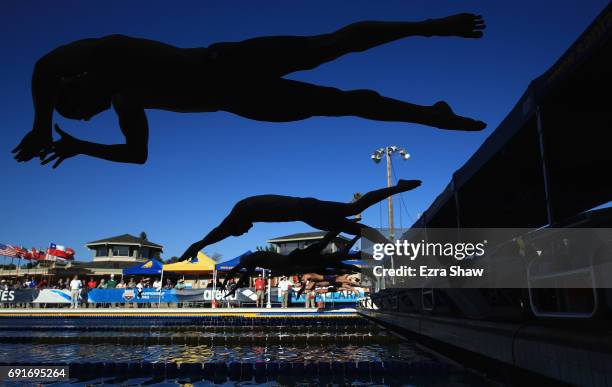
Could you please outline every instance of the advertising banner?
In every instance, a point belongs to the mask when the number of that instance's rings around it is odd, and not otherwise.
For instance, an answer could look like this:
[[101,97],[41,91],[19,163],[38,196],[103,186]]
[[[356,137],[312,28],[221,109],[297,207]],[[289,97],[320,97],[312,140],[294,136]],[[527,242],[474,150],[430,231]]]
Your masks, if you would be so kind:
[[[362,288],[357,288],[358,294],[352,292],[346,291],[341,291],[333,292],[322,294],[317,294],[316,301],[323,301],[327,303],[357,303],[359,299],[364,297],[364,292]],[[297,292],[292,292],[290,302],[293,303],[305,303],[305,292],[298,298],[296,298]]]
[[20,289],[16,290],[0,290],[0,303],[30,303],[34,301],[38,295],[39,290],[35,289]]
[[[137,289],[93,289],[86,293],[82,293],[82,297],[87,297],[89,303],[117,303],[136,302],[140,303],[153,302],[173,303],[196,302],[210,302],[213,298],[220,302],[253,303],[257,300],[254,288],[241,288],[233,295],[226,297],[227,291],[215,290],[211,288],[201,289],[185,289],[181,290],[173,289],[168,290],[162,289],[161,294],[153,288],[144,288],[139,297]],[[50,289],[19,289],[15,290],[0,291],[0,303],[30,303],[67,304],[71,303],[70,290]],[[364,294],[360,288],[358,295],[345,291],[329,293],[324,296],[318,295],[316,300],[323,300],[336,303],[355,303]],[[271,289],[270,300],[275,303],[281,302],[281,295],[279,289],[275,287]],[[291,302],[298,303],[305,302],[304,295],[296,299],[296,292],[292,292]],[[267,301],[267,293],[264,300]]]
[[[178,303],[189,302],[209,302],[214,298],[219,301],[230,301],[242,303],[255,302],[256,298],[254,289],[248,288],[239,289],[236,293],[226,298],[227,291],[215,290],[214,292],[212,288],[200,289],[185,289],[181,290],[175,289],[162,289],[160,292],[153,288],[144,288],[139,296],[137,289],[94,289],[88,292],[88,300],[92,303],[118,303],[135,302],[139,303],[148,302]],[[276,300],[277,296],[277,288],[272,288],[272,301]]]
[[51,289],[44,289],[40,290],[37,296],[33,302],[36,303],[60,303],[67,304],[71,303],[71,295],[69,290]]
[[143,288],[142,292],[139,294],[137,289],[93,289],[88,292],[88,301],[91,303],[114,303],[137,302],[159,302],[161,294],[161,302],[177,302],[173,294],[175,290],[164,290],[158,291],[153,288]]

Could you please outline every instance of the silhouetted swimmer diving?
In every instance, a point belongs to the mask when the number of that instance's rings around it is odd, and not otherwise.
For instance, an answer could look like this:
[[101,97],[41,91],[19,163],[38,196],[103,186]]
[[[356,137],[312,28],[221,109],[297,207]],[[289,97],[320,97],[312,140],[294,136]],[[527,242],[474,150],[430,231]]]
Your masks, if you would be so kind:
[[366,209],[392,195],[414,189],[421,185],[421,180],[399,180],[396,186],[375,190],[367,193],[354,202],[348,203],[325,201],[312,198],[305,198],[275,195],[262,195],[249,197],[237,203],[226,218],[215,228],[201,240],[192,244],[178,260],[182,261],[196,256],[197,252],[210,245],[223,240],[231,236],[239,236],[245,234],[252,227],[254,222],[284,222],[301,221],[319,230],[342,232],[353,235],[360,235],[367,229],[369,237],[378,237],[377,243],[385,243],[389,242],[378,231],[347,218],[361,213]]
[[[205,48],[180,48],[155,41],[119,35],[79,40],[59,47],[45,55],[36,62],[32,78],[32,90],[35,113],[33,128],[13,151],[16,161],[24,162],[40,156],[43,165],[53,161],[54,168],[66,159],[81,154],[116,162],[144,164],[148,156],[148,126],[145,109],[158,109],[179,112],[206,112],[225,111],[253,120],[273,122],[285,122],[301,120],[315,116],[355,116],[373,120],[417,123],[444,129],[470,131],[482,130],[487,125],[480,121],[456,115],[447,103],[441,101],[429,106],[422,106],[382,96],[371,90],[342,90],[282,78],[293,72],[312,69],[352,52],[361,52],[386,43],[412,36],[455,36],[467,38],[482,38],[485,25],[482,16],[465,13],[448,17],[417,22],[358,22],[330,33],[311,36],[279,36],[261,37],[238,42],[217,43]],[[54,142],[52,135],[52,118],[54,110],[68,119],[87,120],[112,106],[117,115],[120,127],[125,137],[125,144],[106,145],[80,140],[55,127],[61,138]]]
[[[236,290],[241,287],[248,286],[249,278],[251,278],[258,268],[263,268],[269,270],[271,276],[291,275],[305,273],[311,273],[313,270],[318,272],[333,273],[334,279],[338,272],[347,273],[358,273],[362,270],[354,265],[344,263],[336,259],[338,257],[325,254],[312,254],[313,263],[304,262],[304,260],[295,260],[293,254],[283,255],[275,252],[267,251],[257,251],[247,255],[242,256],[239,263],[235,266],[226,274],[226,278],[220,289],[225,291],[229,278],[234,278],[236,275],[241,274],[235,285],[225,297],[233,295]],[[329,263],[323,263],[327,258],[331,259]],[[307,256],[302,255],[302,258],[307,258]]]
[[240,262],[231,269],[227,274],[221,289],[225,289],[229,279],[241,273],[237,284],[225,297],[232,295],[238,287],[248,284],[248,280],[255,272],[259,268],[270,270],[270,275],[274,276],[316,272],[325,272],[331,269],[335,274],[340,271],[354,273],[362,272],[360,268],[351,264],[341,262],[355,257],[351,253],[351,249],[361,236],[356,236],[339,250],[333,253],[323,253],[328,245],[339,233],[335,231],[329,231],[323,239],[303,249],[296,248],[287,255],[283,255],[273,251],[258,251],[241,257]]

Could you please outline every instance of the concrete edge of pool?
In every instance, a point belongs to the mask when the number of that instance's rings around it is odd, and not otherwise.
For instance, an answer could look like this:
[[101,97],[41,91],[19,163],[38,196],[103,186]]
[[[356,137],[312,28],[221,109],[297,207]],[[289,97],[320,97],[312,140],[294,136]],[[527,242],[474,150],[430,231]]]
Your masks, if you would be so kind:
[[0,310],[0,318],[29,317],[35,318],[42,317],[161,317],[182,317],[189,318],[193,317],[214,316],[222,317],[227,316],[254,317],[310,317],[325,318],[357,316],[356,310],[351,308],[332,310],[316,310],[305,308],[272,309],[268,308],[234,308],[228,309],[218,308],[214,309],[208,308],[127,308],[97,309],[79,308],[75,309],[57,308],[45,308],[43,309],[10,309]]

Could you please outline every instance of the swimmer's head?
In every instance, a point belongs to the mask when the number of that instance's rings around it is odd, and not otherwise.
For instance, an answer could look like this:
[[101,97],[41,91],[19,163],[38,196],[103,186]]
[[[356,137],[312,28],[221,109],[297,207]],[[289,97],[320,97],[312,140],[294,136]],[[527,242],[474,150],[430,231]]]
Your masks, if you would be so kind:
[[101,82],[85,73],[77,76],[62,79],[60,85],[55,108],[63,116],[70,119],[83,120],[88,120],[92,117],[110,108],[111,104],[111,95]]
[[240,222],[238,223],[233,225],[230,233],[231,233],[232,236],[240,236],[248,232],[253,226],[254,225],[250,222]]

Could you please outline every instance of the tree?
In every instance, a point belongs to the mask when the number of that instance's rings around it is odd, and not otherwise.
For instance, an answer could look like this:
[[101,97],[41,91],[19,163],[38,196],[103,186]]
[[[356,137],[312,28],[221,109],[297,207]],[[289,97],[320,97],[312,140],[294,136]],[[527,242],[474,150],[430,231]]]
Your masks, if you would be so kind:
[[258,251],[275,252],[277,252],[277,247],[273,245],[269,245],[265,246],[257,246],[256,249]]
[[146,232],[142,231],[141,233],[140,231],[139,238],[142,240],[148,241]]
[[164,262],[165,264],[169,264],[178,262],[179,258],[180,257],[174,256],[171,257]]

